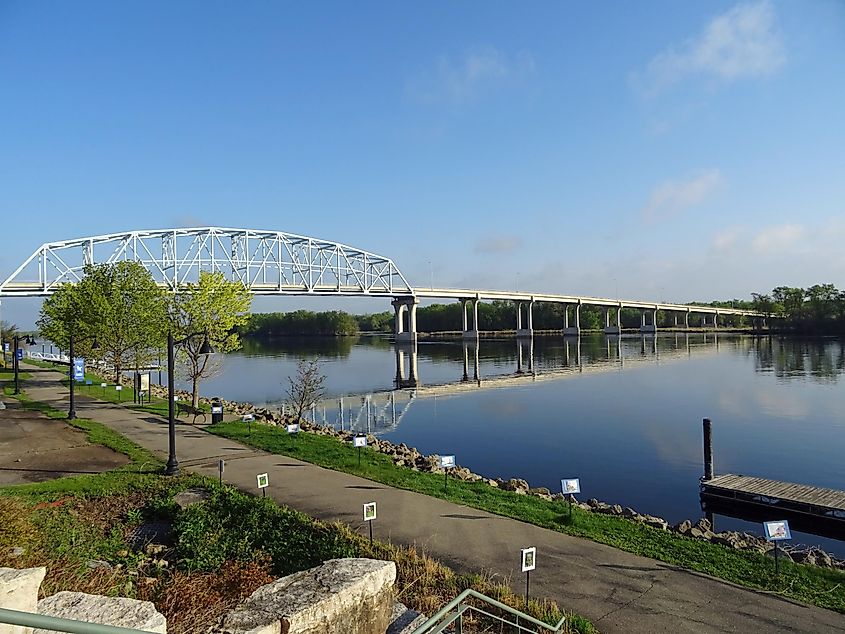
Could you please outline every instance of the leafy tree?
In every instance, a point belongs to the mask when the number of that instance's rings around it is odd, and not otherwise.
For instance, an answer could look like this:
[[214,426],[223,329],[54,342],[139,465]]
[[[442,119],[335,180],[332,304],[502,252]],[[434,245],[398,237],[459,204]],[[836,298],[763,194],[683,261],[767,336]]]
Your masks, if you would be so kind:
[[[45,300],[38,323],[41,334],[63,348],[68,349],[71,332],[74,336],[75,354],[89,358],[100,359],[112,366],[116,382],[120,381],[123,369],[127,365],[136,369],[152,360],[154,348],[162,343],[166,322],[164,293],[156,284],[150,273],[138,262],[123,261],[115,263],[85,266],[83,279],[75,285],[63,284],[54,295]],[[99,347],[94,349],[95,340]]]
[[324,382],[326,377],[322,374],[319,359],[309,360],[302,359],[298,362],[296,373],[287,377],[288,385],[286,395],[286,403],[294,414],[296,422],[301,420],[305,411],[314,403],[320,400],[324,393]]
[[180,363],[180,373],[192,384],[192,405],[198,407],[200,381],[213,375],[219,371],[220,363],[210,356],[201,353],[202,344],[206,339],[218,353],[226,353],[240,348],[240,339],[235,329],[246,324],[252,297],[248,290],[239,282],[228,281],[222,273],[201,271],[197,282],[188,284],[184,290],[171,299],[169,307],[170,323],[175,341],[179,341],[178,359]]

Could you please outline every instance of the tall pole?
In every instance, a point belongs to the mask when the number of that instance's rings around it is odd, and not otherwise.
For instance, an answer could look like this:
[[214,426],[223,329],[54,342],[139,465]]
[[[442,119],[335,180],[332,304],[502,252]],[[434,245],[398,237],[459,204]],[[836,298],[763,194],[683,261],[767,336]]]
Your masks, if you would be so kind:
[[16,395],[20,393],[19,386],[19,364],[17,352],[19,343],[19,336],[16,334],[14,337],[14,348],[12,352],[13,356],[14,380],[14,394]]
[[168,331],[167,346],[168,378],[168,421],[169,443],[169,452],[165,475],[177,475],[179,472],[179,467],[176,455],[176,449],[175,445],[176,441],[174,407],[174,343],[172,331]]
[[71,330],[69,334],[69,368],[70,366],[69,377],[70,401],[68,416],[68,419],[72,420],[76,418],[75,403],[75,389],[74,366],[74,341],[73,330],[71,326]]

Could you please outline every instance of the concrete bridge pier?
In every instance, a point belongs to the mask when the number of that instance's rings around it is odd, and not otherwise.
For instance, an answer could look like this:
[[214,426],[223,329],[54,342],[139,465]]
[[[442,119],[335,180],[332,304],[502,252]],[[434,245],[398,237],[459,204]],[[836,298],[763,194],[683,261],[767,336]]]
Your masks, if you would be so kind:
[[[460,300],[462,308],[462,325],[463,339],[468,340],[477,340],[479,335],[478,316],[478,298],[468,298]],[[469,322],[467,311],[468,305],[471,309],[471,325]]]
[[655,333],[657,330],[657,307],[653,309],[641,309],[641,324],[640,331],[643,333]]
[[[401,297],[393,300],[392,305],[395,311],[394,326],[394,335],[396,343],[416,343],[417,339],[417,332],[416,311],[419,300],[415,297]],[[405,316],[407,313],[407,330]]]
[[580,336],[580,313],[582,305],[580,301],[576,304],[572,304],[574,325],[570,325],[569,314],[569,304],[564,304],[564,323],[563,334],[566,336]]
[[604,318],[605,324],[603,329],[605,334],[610,335],[617,335],[621,334],[621,311],[622,309],[621,304],[614,309],[616,314],[615,319],[615,325],[611,325],[610,313],[612,309],[609,307],[604,308]]
[[[533,337],[533,306],[534,302],[533,299],[527,302],[519,301],[516,302],[517,314],[516,337],[520,338]],[[522,313],[523,307],[525,307],[526,313],[526,326],[528,327],[523,328]]]

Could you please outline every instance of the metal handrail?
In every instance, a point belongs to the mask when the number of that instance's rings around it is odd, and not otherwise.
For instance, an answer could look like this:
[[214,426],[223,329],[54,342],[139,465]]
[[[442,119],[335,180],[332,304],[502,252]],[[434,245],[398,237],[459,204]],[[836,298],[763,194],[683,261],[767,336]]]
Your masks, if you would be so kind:
[[[553,633],[560,632],[567,618],[563,617],[556,625],[552,626],[498,601],[471,589],[466,589],[434,615],[414,630],[411,634],[437,634],[453,623],[457,624],[457,632],[461,632],[463,615],[470,610],[478,612],[486,616],[500,621],[505,624],[513,625],[521,631],[529,631],[521,624],[530,625]],[[516,617],[516,623],[471,605],[463,603],[470,598],[476,599]]]
[[48,630],[73,634],[151,634],[147,631],[93,623],[14,610],[4,608],[0,608],[0,623]]

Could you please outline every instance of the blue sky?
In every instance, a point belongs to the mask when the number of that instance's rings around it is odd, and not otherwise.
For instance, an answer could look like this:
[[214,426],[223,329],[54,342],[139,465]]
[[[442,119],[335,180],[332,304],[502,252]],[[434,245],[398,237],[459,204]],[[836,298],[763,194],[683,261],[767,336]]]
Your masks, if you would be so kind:
[[[746,296],[782,284],[845,283],[845,4],[833,0],[774,2],[511,3],[497,2],[362,3],[108,2],[40,3],[0,0],[0,211],[5,239],[0,253],[0,276],[5,277],[43,242],[130,229],[206,225],[285,230],[342,242],[392,257],[413,284],[530,290],[685,301]],[[384,310],[378,303],[264,299],[257,308]],[[26,325],[34,318],[37,302],[4,300],[2,317]]]

